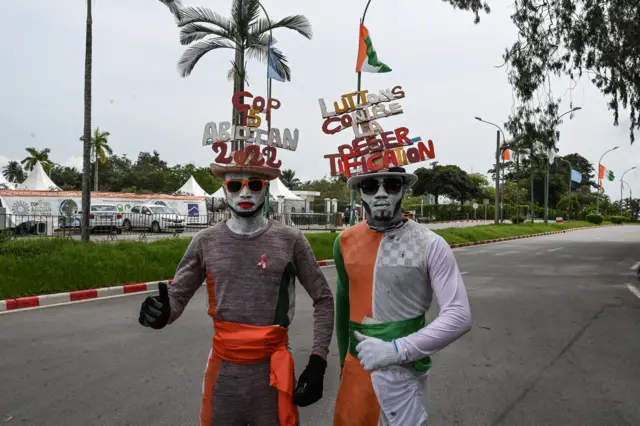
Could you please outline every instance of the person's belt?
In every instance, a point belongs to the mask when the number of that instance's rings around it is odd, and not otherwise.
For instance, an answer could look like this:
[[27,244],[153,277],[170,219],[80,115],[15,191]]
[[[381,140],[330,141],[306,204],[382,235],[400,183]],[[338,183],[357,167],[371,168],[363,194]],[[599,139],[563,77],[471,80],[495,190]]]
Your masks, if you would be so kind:
[[216,319],[214,323],[213,351],[216,357],[229,362],[240,364],[253,364],[270,358],[270,385],[274,387],[279,391],[278,398],[278,410],[280,422],[280,426],[296,426],[298,421],[297,408],[293,402],[294,380],[294,359],[287,348],[288,340],[288,329],[280,326],[254,326],[232,322],[227,322]]
[[[422,315],[414,318],[400,321],[381,323],[364,324],[352,321],[349,321],[349,351],[356,359],[358,355],[356,348],[358,342],[353,333],[357,331],[366,336],[378,338],[384,341],[389,342],[399,338],[405,337],[425,327],[426,325],[426,317]],[[432,362],[430,357],[426,357],[411,363],[417,372],[426,372],[431,368]]]

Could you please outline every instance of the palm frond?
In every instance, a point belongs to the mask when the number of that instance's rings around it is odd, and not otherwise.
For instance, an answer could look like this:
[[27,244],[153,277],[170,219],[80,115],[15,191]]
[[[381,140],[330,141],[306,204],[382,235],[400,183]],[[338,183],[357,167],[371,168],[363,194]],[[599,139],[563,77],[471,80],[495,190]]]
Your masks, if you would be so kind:
[[203,7],[188,6],[181,8],[179,12],[180,18],[178,25],[180,27],[195,23],[207,23],[218,27],[232,34],[235,32],[235,25],[230,19],[208,9]]
[[235,49],[235,44],[226,39],[219,37],[214,38],[210,37],[195,42],[188,48],[186,50],[181,57],[178,63],[178,71],[182,77],[186,77],[190,75],[198,61],[208,52],[213,50],[225,48]]
[[182,27],[180,33],[180,43],[183,45],[188,45],[193,42],[204,38],[209,35],[214,35],[231,40],[235,40],[232,34],[221,28],[214,27],[207,23],[191,23],[193,24],[188,24]]
[[[234,81],[236,75],[240,75],[241,73],[235,62],[236,61],[231,61],[232,66],[229,70],[227,75],[228,81]],[[245,71],[245,75],[244,79],[246,84],[249,85],[249,81],[248,76]],[[246,70],[247,64],[245,61],[245,65],[244,69]]]
[[259,0],[234,0],[232,6],[232,10],[231,14],[233,22],[237,25],[239,32],[243,32],[240,35],[242,39],[246,39],[248,36],[250,27],[254,21],[258,19],[260,14],[260,4]]
[[313,35],[311,23],[304,15],[294,15],[283,18],[279,21],[270,21],[264,18],[261,18],[251,24],[250,33],[256,35],[262,34],[278,28],[285,28],[296,31],[308,39],[311,39]]
[[[261,60],[261,62],[267,62],[269,59],[269,47],[268,42],[260,38],[262,37],[253,37],[249,42],[247,47],[246,54],[248,58]],[[287,58],[280,52],[276,50],[271,50],[271,64],[278,74],[284,77],[286,81],[290,81],[291,77],[291,71],[289,67]],[[268,40],[268,35],[265,39]]]
[[180,14],[179,13],[183,6],[181,0],[160,0],[160,2],[164,4],[174,16],[176,23],[179,23],[180,18]]

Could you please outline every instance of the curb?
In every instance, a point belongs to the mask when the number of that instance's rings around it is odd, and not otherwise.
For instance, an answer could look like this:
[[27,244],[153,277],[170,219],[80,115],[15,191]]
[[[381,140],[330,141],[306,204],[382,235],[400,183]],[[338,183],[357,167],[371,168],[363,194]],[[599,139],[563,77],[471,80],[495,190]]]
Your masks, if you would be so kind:
[[[39,307],[58,304],[71,303],[100,298],[136,293],[155,291],[158,289],[158,283],[167,281],[156,281],[95,289],[83,290],[46,295],[25,297],[13,299],[0,300],[0,312]],[[583,227],[557,231],[488,240],[455,244],[450,244],[450,248],[456,248],[473,246],[543,236],[559,234],[576,231],[596,228],[598,227]],[[326,267],[335,265],[335,261],[331,259],[329,260],[322,260],[317,262],[320,267]],[[620,225],[602,225],[599,227],[614,226],[622,226]],[[172,280],[167,280],[170,285]]]
[[[159,282],[167,282],[171,284],[173,280],[155,281],[143,283],[139,283],[95,289],[83,290],[45,295],[37,296],[33,296],[4,300],[0,300],[0,312],[39,307],[59,304],[79,302],[86,300],[153,291],[157,291]],[[318,266],[323,267],[333,266],[336,263],[332,260],[326,260],[318,261]]]

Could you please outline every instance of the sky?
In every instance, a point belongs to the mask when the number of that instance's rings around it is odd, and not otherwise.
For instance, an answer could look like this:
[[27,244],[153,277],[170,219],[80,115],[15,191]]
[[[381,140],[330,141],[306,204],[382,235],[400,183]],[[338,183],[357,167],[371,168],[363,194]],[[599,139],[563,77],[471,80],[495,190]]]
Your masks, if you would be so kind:
[[[514,41],[517,33],[511,21],[512,1],[490,0],[491,15],[483,15],[476,26],[472,12],[455,10],[446,2],[372,0],[365,22],[380,60],[393,69],[387,74],[362,74],[362,88],[374,92],[401,84],[407,96],[400,101],[404,114],[379,121],[386,128],[409,127],[411,136],[433,141],[439,164],[456,164],[468,172],[488,172],[495,158],[495,128],[474,120],[475,115],[502,126],[515,106],[505,68],[499,68],[504,50]],[[226,78],[234,52],[226,49],[205,54],[188,78],[180,77],[175,66],[185,48],[179,44],[179,30],[167,8],[157,0],[94,0],[93,91],[92,127],[111,132],[109,142],[115,153],[135,159],[140,151],[158,151],[169,164],[209,165],[216,155],[200,143],[206,122],[230,121],[232,85]],[[4,16],[0,49],[4,64],[0,72],[0,167],[10,160],[23,160],[26,147],[51,148],[51,159],[60,164],[81,168],[83,120],[85,1],[24,0],[17,2],[0,1],[0,16]],[[351,140],[349,129],[335,135],[324,135],[318,99],[323,97],[329,105],[356,88],[355,64],[358,44],[358,23],[367,0],[337,1],[263,0],[263,4],[274,21],[288,15],[303,14],[313,23],[312,41],[286,29],[274,31],[278,47],[288,58],[292,73],[292,82],[273,82],[273,96],[283,104],[273,115],[273,127],[300,129],[297,151],[278,150],[284,168],[291,168],[302,181],[329,176],[329,161],[322,157]],[[640,163],[640,141],[630,146],[627,113],[621,110],[619,127],[615,127],[605,99],[586,79],[570,92],[573,105],[584,108],[560,125],[559,155],[578,152],[596,165],[603,152],[617,145],[621,148],[606,155],[602,163],[619,177],[623,171]],[[256,96],[266,96],[266,64],[249,60],[249,91]],[[184,0],[186,4],[208,7],[228,17],[232,0]],[[640,171],[628,172],[625,179],[640,195]],[[616,200],[620,195],[619,180],[604,183],[606,192]],[[570,86],[569,81],[554,81],[554,93],[563,94]],[[407,167],[411,171],[428,163],[421,163]],[[560,112],[570,108],[568,97]],[[24,22],[29,22],[32,30],[25,32]]]

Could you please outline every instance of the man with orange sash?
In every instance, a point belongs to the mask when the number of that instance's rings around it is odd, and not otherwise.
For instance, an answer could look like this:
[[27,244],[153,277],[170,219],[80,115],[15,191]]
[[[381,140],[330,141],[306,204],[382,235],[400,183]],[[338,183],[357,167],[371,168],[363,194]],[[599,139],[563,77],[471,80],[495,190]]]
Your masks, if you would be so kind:
[[[428,372],[431,367],[431,356],[462,336],[471,329],[471,314],[465,287],[452,251],[445,241],[426,227],[403,217],[401,206],[403,196],[417,180],[417,176],[406,172],[402,167],[393,167],[387,170],[351,176],[347,183],[350,189],[359,191],[368,219],[342,232],[334,243],[334,255],[338,276],[336,299],[336,329],[342,373],[334,415],[334,426],[426,426],[428,417],[425,405]],[[435,294],[440,310],[438,317],[427,325],[425,316]]]
[[[203,382],[200,426],[296,426],[298,422],[298,407],[316,403],[322,396],[326,361],[333,330],[334,313],[333,296],[308,242],[300,231],[264,217],[264,208],[269,182],[280,175],[280,170],[265,166],[211,165],[213,175],[225,178],[224,189],[231,219],[199,232],[192,240],[167,291],[161,290],[160,296],[146,298],[142,306],[139,320],[142,325],[158,329],[177,320],[194,294],[206,279],[208,314],[212,317],[215,331]],[[288,328],[293,319],[295,307],[296,276],[313,300],[313,343],[308,364],[295,387],[294,362],[289,349]]]

